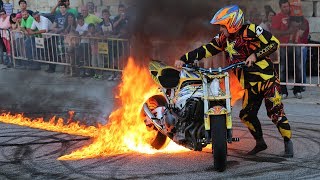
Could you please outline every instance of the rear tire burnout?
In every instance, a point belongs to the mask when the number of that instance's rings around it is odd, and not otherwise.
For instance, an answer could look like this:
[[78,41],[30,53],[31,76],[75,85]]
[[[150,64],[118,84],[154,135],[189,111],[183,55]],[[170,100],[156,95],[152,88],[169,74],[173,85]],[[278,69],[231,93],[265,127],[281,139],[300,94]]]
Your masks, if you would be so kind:
[[[165,147],[169,143],[165,143],[167,142],[167,136],[158,131],[154,126],[151,131],[157,131],[157,134],[153,140],[150,144],[152,147],[158,150]],[[160,106],[164,106],[165,101],[161,99],[163,97],[159,96],[155,96],[148,99],[147,104],[149,108],[151,111],[153,110],[160,105]]]

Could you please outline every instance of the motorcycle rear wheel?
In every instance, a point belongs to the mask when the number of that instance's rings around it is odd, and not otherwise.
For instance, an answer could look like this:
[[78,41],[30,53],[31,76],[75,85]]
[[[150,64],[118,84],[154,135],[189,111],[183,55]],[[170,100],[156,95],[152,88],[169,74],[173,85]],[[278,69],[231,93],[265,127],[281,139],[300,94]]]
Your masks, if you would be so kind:
[[[149,127],[148,129],[151,131],[157,131],[157,133],[156,135],[150,144],[152,147],[158,150],[164,148],[168,145],[169,141],[167,140],[167,136],[163,134],[159,131],[158,131],[156,127],[153,126],[152,128]],[[150,98],[149,98],[147,102],[148,107],[151,111],[153,110],[160,105],[160,106],[164,106],[165,105],[165,101],[163,97],[161,96],[154,96]]]
[[211,114],[210,119],[210,127],[212,142],[212,147],[214,163],[214,167],[217,171],[221,172],[225,170],[226,169],[227,159],[227,145],[226,120],[226,115],[216,115],[212,116]]

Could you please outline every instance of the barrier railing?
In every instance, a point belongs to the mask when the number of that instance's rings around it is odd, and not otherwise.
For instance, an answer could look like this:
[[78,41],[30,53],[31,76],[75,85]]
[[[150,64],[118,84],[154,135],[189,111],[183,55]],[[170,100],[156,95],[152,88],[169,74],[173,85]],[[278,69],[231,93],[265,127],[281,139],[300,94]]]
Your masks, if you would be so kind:
[[280,79],[282,85],[305,86],[316,86],[320,87],[320,44],[281,44],[280,49],[278,54],[278,63],[274,63],[278,65],[278,71]]
[[58,64],[68,66],[72,66],[72,68],[81,68],[101,70],[120,71],[122,70],[130,53],[129,42],[127,39],[106,38],[100,37],[85,37],[74,35],[62,35],[46,33],[40,37],[30,36],[18,31],[13,31],[11,34],[11,39],[14,59],[22,60],[32,62],[32,61],[44,63]]

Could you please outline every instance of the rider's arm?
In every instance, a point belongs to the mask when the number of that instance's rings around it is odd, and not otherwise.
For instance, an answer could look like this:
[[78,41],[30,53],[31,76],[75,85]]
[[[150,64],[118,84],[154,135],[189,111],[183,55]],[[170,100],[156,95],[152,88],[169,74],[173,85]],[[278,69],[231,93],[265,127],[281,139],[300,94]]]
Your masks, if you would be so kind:
[[250,24],[249,29],[248,36],[252,36],[253,38],[258,40],[260,45],[254,52],[254,53],[256,57],[257,61],[264,59],[267,55],[268,56],[277,50],[280,44],[279,40],[269,32],[258,26],[254,24]]
[[211,42],[196,49],[192,51],[187,53],[180,58],[180,60],[184,61],[186,63],[193,63],[195,59],[196,60],[201,60],[201,59],[210,57],[215,55],[222,51],[223,51],[221,45],[219,36],[216,36]]

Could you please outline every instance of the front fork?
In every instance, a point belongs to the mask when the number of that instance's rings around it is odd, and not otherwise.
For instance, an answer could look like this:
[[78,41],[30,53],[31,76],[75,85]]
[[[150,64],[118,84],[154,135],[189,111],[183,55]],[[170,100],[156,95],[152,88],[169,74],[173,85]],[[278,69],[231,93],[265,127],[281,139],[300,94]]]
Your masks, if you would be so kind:
[[[210,132],[210,120],[209,116],[222,115],[222,114],[226,115],[227,139],[227,143],[231,143],[235,141],[239,141],[239,138],[233,138],[232,131],[232,126],[231,101],[231,97],[229,79],[229,75],[226,71],[223,76],[224,78],[225,90],[225,94],[224,96],[220,96],[220,99],[225,99],[225,107],[223,106],[214,106],[209,109],[209,103],[212,99],[208,97],[214,96],[218,96],[216,94],[208,91],[220,91],[221,89],[219,88],[220,84],[214,85],[213,89],[210,89],[208,85],[208,81],[205,77],[203,81],[204,97],[204,113],[205,111],[204,118],[205,128],[206,132]],[[217,78],[212,81],[218,80],[218,78]],[[208,140],[211,138],[207,139]]]

